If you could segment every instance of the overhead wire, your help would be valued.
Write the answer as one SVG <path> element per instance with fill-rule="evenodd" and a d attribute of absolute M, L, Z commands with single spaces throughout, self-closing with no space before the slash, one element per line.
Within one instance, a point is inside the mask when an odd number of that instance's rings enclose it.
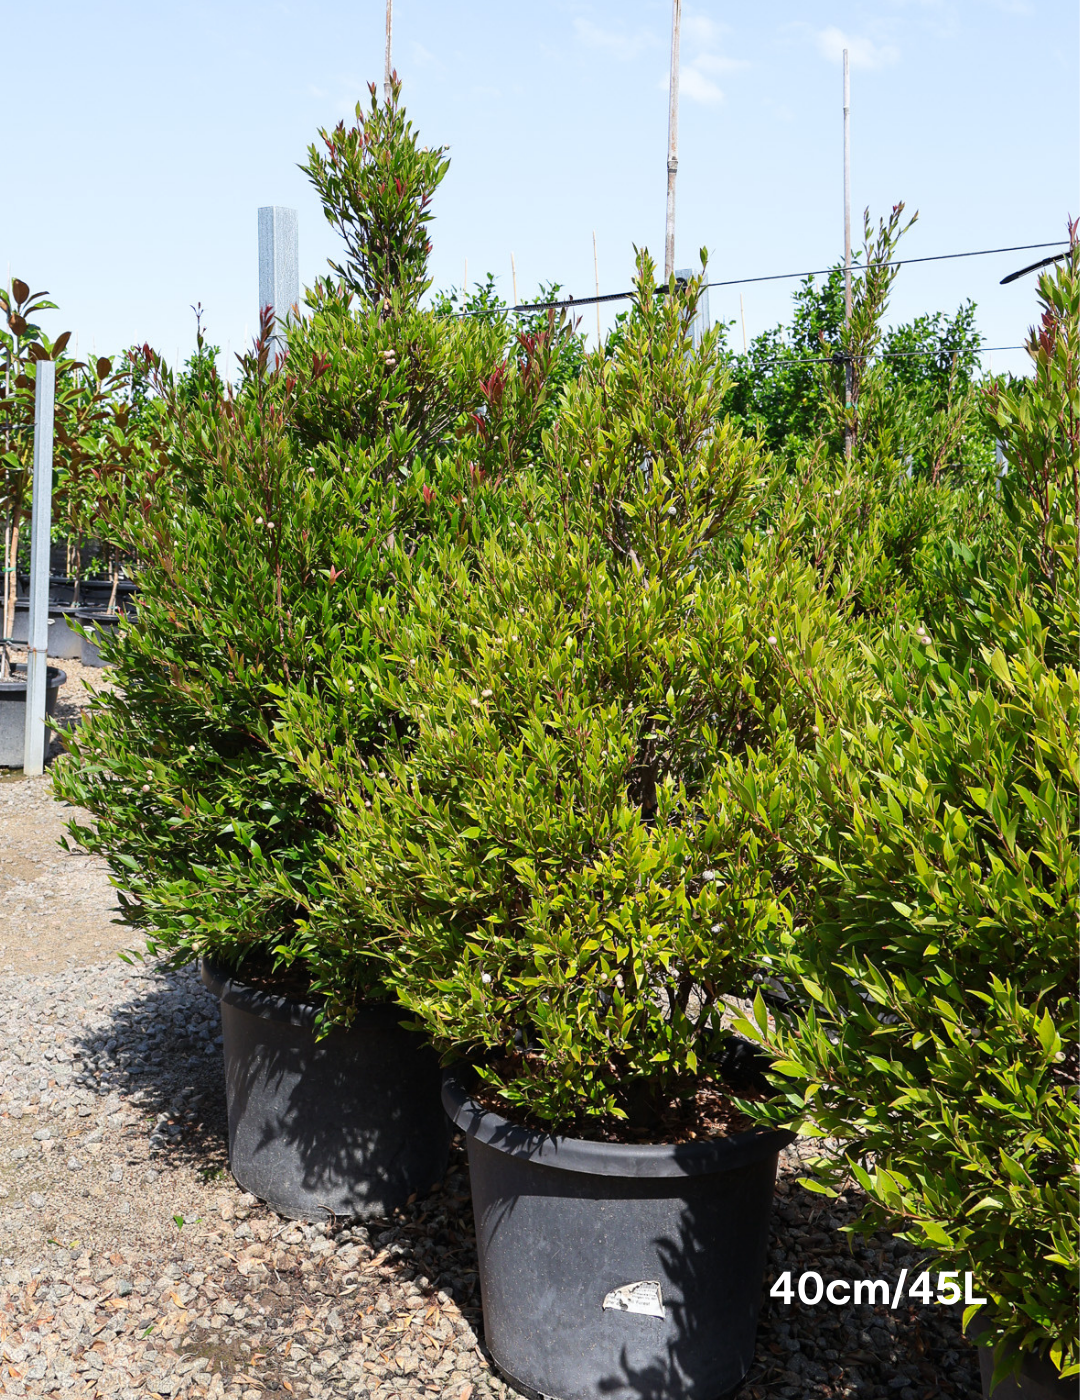
<path fill-rule="evenodd" d="M 577 298 L 572 296 L 557 300 L 519 304 L 510 307 L 463 309 L 456 314 L 464 316 L 496 315 L 503 311 L 508 314 L 528 315 L 547 310 L 555 310 L 594 305 L 634 298 L 634 290 L 620 292 Z M 1069 240 L 1054 240 L 1046 242 L 899 259 L 860 265 L 862 271 L 868 268 L 899 267 L 908 265 L 1065 246 Z M 827 275 L 836 269 L 830 267 L 778 274 L 772 274 L 715 281 L 703 284 L 703 288 L 717 288 Z M 656 295 L 663 295 L 667 289 L 665 285 L 656 289 Z M 1033 264 L 1027 271 L 1044 264 Z"/>

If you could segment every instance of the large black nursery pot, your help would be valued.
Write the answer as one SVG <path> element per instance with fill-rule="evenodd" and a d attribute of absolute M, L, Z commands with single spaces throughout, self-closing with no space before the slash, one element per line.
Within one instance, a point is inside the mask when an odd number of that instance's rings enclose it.
<path fill-rule="evenodd" d="M 504 1377 L 525 1393 L 562 1400 L 639 1400 L 675 1396 L 696 1400 L 720 1400 L 737 1390 L 753 1359 L 778 1153 L 795 1139 L 789 1131 L 757 1131 L 672 1146 L 640 1146 L 575 1140 L 517 1126 L 472 1100 L 463 1078 L 451 1070 L 444 1079 L 443 1100 L 451 1119 L 466 1133 L 477 1238 L 486 1344 Z"/>
<path fill-rule="evenodd" d="M 49 583 L 49 606 L 71 606 L 74 601 L 75 578 L 68 576 L 50 574 Z M 17 599 L 28 600 L 29 594 L 30 574 L 21 572 L 17 577 Z"/>
<path fill-rule="evenodd" d="M 315 1004 L 255 989 L 204 959 L 201 979 L 221 1000 L 231 1168 L 238 1183 L 285 1217 L 316 1220 L 334 1216 L 385 1217 L 415 1192 L 425 1193 L 442 1178 L 447 1164 L 450 1129 L 440 1101 L 440 1072 L 436 1055 L 421 1036 L 402 1027 L 403 1010 L 395 1005 L 373 1004 L 361 1007 L 351 1026 L 316 1040 L 314 1030 L 318 1009 Z"/>
<path fill-rule="evenodd" d="M 81 655 L 82 638 L 69 627 L 68 622 L 75 612 L 71 607 L 50 602 L 48 610 L 49 620 L 47 655 L 61 659 L 79 659 Z M 29 603 L 16 601 L 12 637 L 16 644 L 27 645 L 29 637 Z"/>
<path fill-rule="evenodd" d="M 12 668 L 12 679 L 0 683 L 0 767 L 22 768 L 25 748 L 26 698 L 27 685 L 25 664 L 14 664 Z M 60 688 L 66 680 L 66 672 L 49 665 L 46 670 L 46 716 L 53 713 Z"/>
<path fill-rule="evenodd" d="M 80 605 L 90 608 L 107 609 L 112 592 L 112 581 L 108 579 L 84 579 L 80 585 Z M 116 607 L 121 609 L 132 602 L 136 593 L 136 584 L 133 580 L 120 579 L 117 586 Z"/>

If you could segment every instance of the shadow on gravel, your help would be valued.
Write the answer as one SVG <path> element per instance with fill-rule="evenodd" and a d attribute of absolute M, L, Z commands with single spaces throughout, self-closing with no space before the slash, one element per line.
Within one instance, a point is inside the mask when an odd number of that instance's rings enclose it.
<path fill-rule="evenodd" d="M 148 1166 L 193 1168 L 207 1181 L 221 1179 L 223 1185 L 235 1186 L 228 1164 L 228 1130 L 219 1002 L 202 984 L 194 964 L 175 973 L 137 965 L 127 998 L 113 1006 L 108 1019 L 93 1033 L 84 1032 L 76 1041 L 84 1065 L 83 1084 L 100 1092 L 115 1089 L 151 1119 L 144 1129 L 153 1150 Z M 431 1290 L 444 1289 L 469 1316 L 479 1308 L 478 1272 L 466 1157 L 462 1139 L 456 1136 L 445 1176 L 437 1189 L 382 1221 L 367 1221 L 363 1227 L 341 1218 L 331 1221 L 331 1236 L 350 1230 L 354 1236 L 365 1235 L 399 1275 L 428 1280 Z"/>
<path fill-rule="evenodd" d="M 150 964 L 136 965 L 128 997 L 111 1008 L 109 1017 L 98 1030 L 84 1032 L 74 1042 L 81 1050 L 84 1068 L 83 1085 L 98 1091 L 116 1090 L 149 1116 L 156 1113 L 159 1122 L 150 1129 L 151 1165 L 190 1165 L 208 1180 L 228 1173 L 228 1132 L 218 1002 L 205 990 L 193 966 L 175 972 L 155 969 Z"/>

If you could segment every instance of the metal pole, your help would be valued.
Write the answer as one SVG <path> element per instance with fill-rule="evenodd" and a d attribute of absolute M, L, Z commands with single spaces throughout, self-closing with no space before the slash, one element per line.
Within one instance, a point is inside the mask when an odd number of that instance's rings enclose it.
<path fill-rule="evenodd" d="M 392 72 L 391 61 L 392 31 L 392 0 L 387 0 L 386 7 L 386 34 L 384 80 L 384 100 L 388 107 L 391 101 L 391 76 Z"/>
<path fill-rule="evenodd" d="M 299 296 L 298 241 L 297 210 L 279 206 L 265 206 L 258 209 L 259 293 L 260 313 L 267 305 L 273 309 L 275 316 L 275 338 L 282 342 L 286 318 L 298 311 Z"/>
<path fill-rule="evenodd" d="M 597 246 L 596 235 L 594 229 L 592 236 L 594 259 L 594 276 L 596 297 L 597 345 L 599 351 L 603 348 L 599 297 L 600 293 L 599 284 Z"/>
<path fill-rule="evenodd" d="M 667 168 L 667 194 L 665 248 L 665 281 L 669 282 L 674 272 L 675 252 L 675 193 L 677 172 L 679 77 L 679 60 L 681 17 L 681 0 L 673 0 L 672 38 L 669 101 L 669 122 Z"/>
<path fill-rule="evenodd" d="M 29 613 L 24 750 L 24 775 L 41 776 L 44 767 L 49 603 L 49 587 L 55 386 L 56 367 L 54 361 L 38 360 L 36 367 L 35 419 Z"/>
<path fill-rule="evenodd" d="M 852 311 L 851 256 L 850 199 L 850 77 L 849 52 L 846 48 L 843 52 L 843 144 L 844 174 L 844 254 L 845 276 L 845 331 L 849 331 Z M 850 419 L 853 386 L 851 359 L 845 358 L 845 456 L 850 457 L 853 450 L 853 435 Z"/>

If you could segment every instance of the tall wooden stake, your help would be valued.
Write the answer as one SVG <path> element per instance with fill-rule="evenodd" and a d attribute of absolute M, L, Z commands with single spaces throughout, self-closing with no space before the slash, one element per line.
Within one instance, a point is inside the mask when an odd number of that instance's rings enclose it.
<path fill-rule="evenodd" d="M 852 310 L 851 253 L 850 198 L 850 77 L 849 52 L 846 48 L 843 52 L 843 148 L 844 170 L 844 254 L 845 276 L 845 329 L 849 331 Z M 853 434 L 850 418 L 852 403 L 852 361 L 847 357 L 845 364 L 845 456 L 850 458 L 853 450 Z"/>
<path fill-rule="evenodd" d="M 511 251 L 512 280 L 514 305 L 515 307 L 519 305 L 516 277 L 516 268 L 514 255 Z"/>
<path fill-rule="evenodd" d="M 681 0 L 673 0 L 672 37 L 669 100 L 669 122 L 667 168 L 667 187 L 665 253 L 665 280 L 669 282 L 674 272 L 675 256 L 675 194 L 677 173 L 680 33 L 681 25 Z"/>
<path fill-rule="evenodd" d="M 598 349 L 602 349 L 602 339 L 599 295 L 600 297 L 598 270 L 598 259 L 595 229 L 592 234 L 594 261 L 595 294 L 597 298 L 596 307 L 597 337 Z"/>
<path fill-rule="evenodd" d="M 36 368 L 35 414 L 28 647 L 23 770 L 26 777 L 43 774 L 49 613 L 49 587 L 52 499 L 53 446 L 56 364 L 50 360 L 38 360 Z"/>
<path fill-rule="evenodd" d="M 742 326 L 742 334 L 744 353 L 747 353 L 747 341 L 745 317 L 745 313 L 742 293 L 740 293 L 740 315 Z"/>
<path fill-rule="evenodd" d="M 391 60 L 392 38 L 392 16 L 393 0 L 387 0 L 386 7 L 386 31 L 384 81 L 384 101 L 389 106 L 391 99 L 391 84 L 392 64 Z"/>

